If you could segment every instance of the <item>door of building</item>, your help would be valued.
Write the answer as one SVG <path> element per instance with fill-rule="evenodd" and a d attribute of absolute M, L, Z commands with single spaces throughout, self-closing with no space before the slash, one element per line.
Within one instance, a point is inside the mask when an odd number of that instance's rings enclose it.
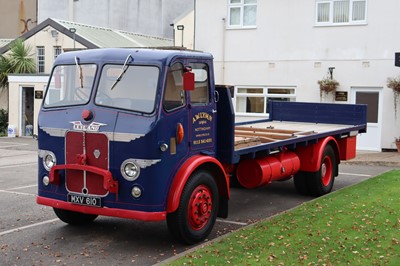
<path fill-rule="evenodd" d="M 20 116 L 19 136 L 32 136 L 33 134 L 34 112 L 34 87 L 22 87 L 21 94 L 20 112 L 21 118 Z"/>
<path fill-rule="evenodd" d="M 357 149 L 360 150 L 381 151 L 382 113 L 382 88 L 351 88 L 351 99 L 352 103 L 359 104 L 367 104 L 367 133 L 362 134 L 357 137 Z"/>

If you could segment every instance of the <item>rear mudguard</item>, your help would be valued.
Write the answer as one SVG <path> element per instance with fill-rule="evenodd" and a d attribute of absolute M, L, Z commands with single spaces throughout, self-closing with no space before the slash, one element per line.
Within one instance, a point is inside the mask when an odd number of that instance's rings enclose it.
<path fill-rule="evenodd" d="M 300 171 L 309 172 L 315 172 L 319 170 L 321 163 L 323 153 L 326 145 L 331 145 L 335 153 L 336 161 L 338 165 L 340 162 L 339 151 L 338 144 L 335 138 L 331 136 L 329 136 L 320 140 L 315 144 L 311 144 L 307 146 L 297 147 L 294 152 L 299 156 L 300 160 Z M 334 171 L 335 176 L 338 176 L 337 165 L 333 167 L 337 170 Z"/>

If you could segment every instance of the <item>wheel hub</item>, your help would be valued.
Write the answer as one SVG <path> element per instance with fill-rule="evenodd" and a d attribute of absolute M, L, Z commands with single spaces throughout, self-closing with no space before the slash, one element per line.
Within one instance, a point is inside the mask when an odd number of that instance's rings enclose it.
<path fill-rule="evenodd" d="M 322 183 L 324 186 L 328 186 L 330 183 L 332 179 L 333 175 L 333 167 L 331 159 L 328 155 L 324 159 L 322 164 L 321 165 L 321 173 Z"/>
<path fill-rule="evenodd" d="M 211 215 L 212 211 L 212 198 L 211 193 L 208 187 L 201 185 L 196 188 L 192 193 L 189 204 L 189 215 L 188 220 L 189 218 L 189 223 L 194 230 L 199 230 L 203 228 L 207 223 Z"/>

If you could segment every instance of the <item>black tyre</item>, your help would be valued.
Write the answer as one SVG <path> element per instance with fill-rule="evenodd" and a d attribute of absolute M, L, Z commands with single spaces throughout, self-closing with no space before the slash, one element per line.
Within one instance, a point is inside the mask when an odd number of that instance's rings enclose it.
<path fill-rule="evenodd" d="M 296 189 L 299 194 L 304 195 L 310 195 L 310 191 L 309 191 L 307 179 L 308 177 L 308 172 L 298 172 L 294 177 L 294 184 Z"/>
<path fill-rule="evenodd" d="M 336 163 L 336 159 L 334 151 L 331 145 L 327 145 L 324 150 L 322 157 L 319 171 L 314 173 L 310 173 L 308 179 L 310 194 L 314 196 L 321 196 L 329 193 L 332 189 L 334 184 Z"/>
<path fill-rule="evenodd" d="M 77 212 L 71 211 L 55 208 L 53 208 L 54 211 L 58 218 L 62 221 L 69 224 L 74 225 L 81 225 L 90 223 L 94 221 L 97 217 L 97 215 L 85 214 Z"/>
<path fill-rule="evenodd" d="M 168 228 L 172 235 L 179 241 L 188 244 L 193 244 L 203 240 L 209 235 L 215 223 L 217 215 L 219 202 L 218 189 L 215 180 L 209 172 L 201 170 L 192 174 L 185 186 L 182 193 L 178 209 L 173 213 L 167 214 L 167 222 Z"/>

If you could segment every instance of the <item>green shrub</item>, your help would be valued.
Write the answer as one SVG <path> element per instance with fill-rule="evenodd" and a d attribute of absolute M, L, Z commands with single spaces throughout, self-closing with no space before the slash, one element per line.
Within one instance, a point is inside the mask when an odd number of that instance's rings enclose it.
<path fill-rule="evenodd" d="M 3 136 L 7 135 L 8 121 L 8 112 L 6 110 L 2 109 L 0 109 L 0 136 Z"/>

